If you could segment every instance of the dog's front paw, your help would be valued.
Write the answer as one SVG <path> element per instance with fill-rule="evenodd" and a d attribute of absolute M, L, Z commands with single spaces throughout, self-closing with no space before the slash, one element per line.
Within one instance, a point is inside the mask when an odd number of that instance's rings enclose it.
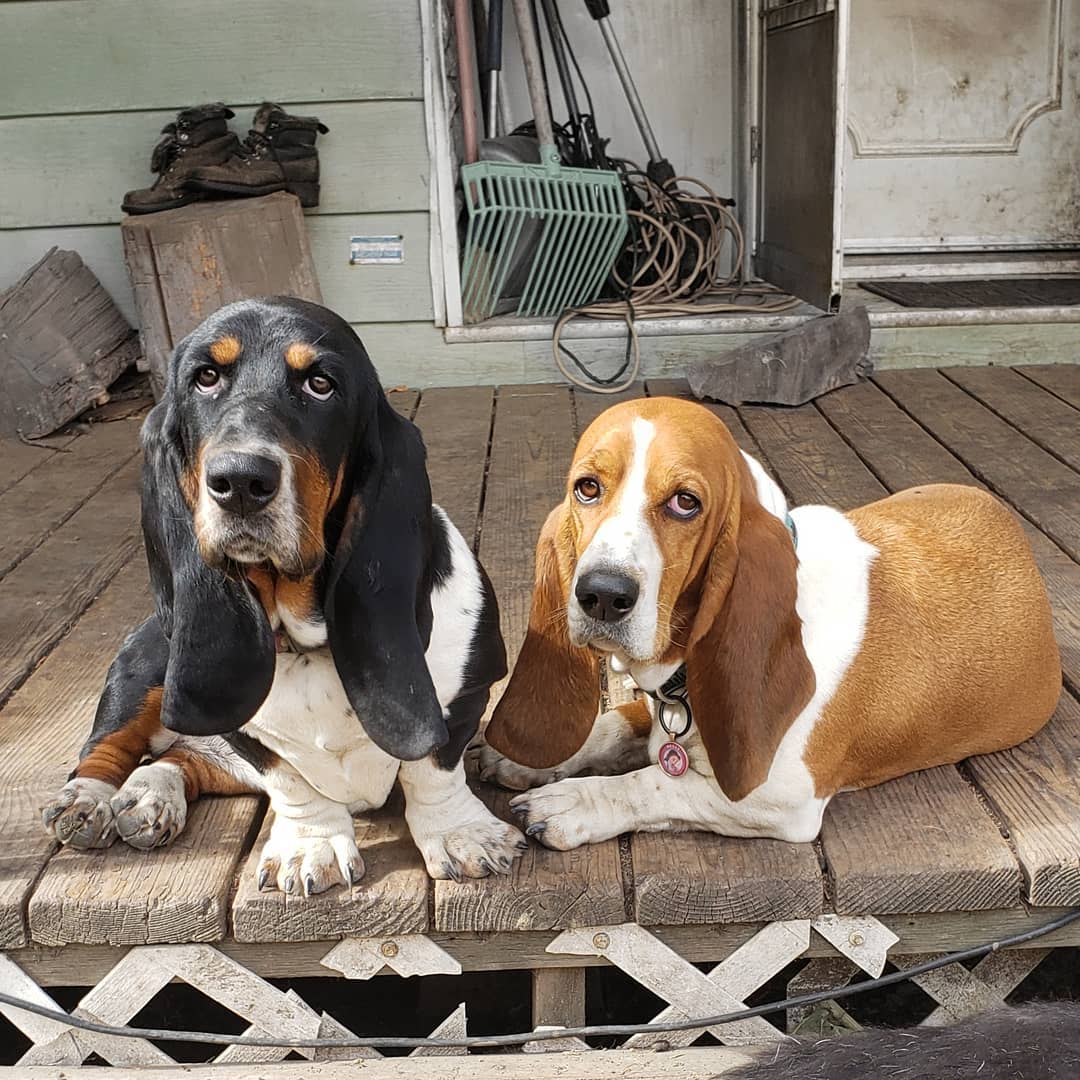
<path fill-rule="evenodd" d="M 596 819 L 600 809 L 590 794 L 590 778 L 565 780 L 515 796 L 510 803 L 511 810 L 523 820 L 526 835 L 534 837 L 550 849 L 567 850 L 610 836 L 594 834 L 597 826 L 602 823 Z"/>
<path fill-rule="evenodd" d="M 347 828 L 328 825 L 306 824 L 275 816 L 269 838 L 262 850 L 258 871 L 258 885 L 261 890 L 275 887 L 286 894 L 310 896 L 320 893 L 337 884 L 353 885 L 364 876 L 365 866 L 356 844 L 351 819 L 347 819 Z"/>
<path fill-rule="evenodd" d="M 432 827 L 418 826 L 415 820 L 409 822 L 413 837 L 431 877 L 438 879 L 482 878 L 494 873 L 508 873 L 515 861 L 527 848 L 527 843 L 519 830 L 495 817 L 477 800 L 477 816 L 463 821 L 445 821 Z"/>
<path fill-rule="evenodd" d="M 466 771 L 471 777 L 515 791 L 524 791 L 547 784 L 562 778 L 564 774 L 557 769 L 536 770 L 516 763 L 492 748 L 481 739 L 469 746 L 465 756 Z"/>
<path fill-rule="evenodd" d="M 80 849 L 103 848 L 112 844 L 117 835 L 110 800 L 117 790 L 114 786 L 100 780 L 76 777 L 69 781 L 42 810 L 42 819 L 46 832 L 63 844 Z"/>
<path fill-rule="evenodd" d="M 165 763 L 151 763 L 135 769 L 121 788 L 112 798 L 111 802 L 118 836 L 132 846 L 143 851 L 166 845 L 181 833 L 186 824 L 187 804 L 183 776 L 178 766 Z"/>

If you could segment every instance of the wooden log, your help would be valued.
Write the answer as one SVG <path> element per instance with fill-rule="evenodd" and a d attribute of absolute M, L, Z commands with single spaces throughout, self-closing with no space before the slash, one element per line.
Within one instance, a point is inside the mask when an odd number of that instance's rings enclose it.
<path fill-rule="evenodd" d="M 138 358 L 138 343 L 133 330 L 96 277 L 76 252 L 53 248 L 10 289 L 0 295 L 0 435 L 36 438 L 52 433 L 100 399 L 109 385 Z"/>
<path fill-rule="evenodd" d="M 696 396 L 736 405 L 746 402 L 766 402 L 787 405 L 800 405 L 839 387 L 848 385 L 868 376 L 873 366 L 869 358 L 870 342 L 870 323 L 865 307 L 859 306 L 838 315 L 813 319 L 783 334 L 737 347 L 717 356 L 698 360 L 689 367 L 688 378 L 691 389 Z"/>
<path fill-rule="evenodd" d="M 241 299 L 272 295 L 286 295 L 322 302 L 303 215 L 296 197 L 281 192 L 259 198 L 207 202 L 153 214 L 127 217 L 121 222 L 125 257 L 135 295 L 144 353 L 147 357 L 155 396 L 159 398 L 166 381 L 169 359 L 177 343 L 220 306 Z"/>

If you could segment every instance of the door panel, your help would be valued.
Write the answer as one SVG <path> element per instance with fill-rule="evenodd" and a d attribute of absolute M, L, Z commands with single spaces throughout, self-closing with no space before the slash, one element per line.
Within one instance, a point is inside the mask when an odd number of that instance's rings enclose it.
<path fill-rule="evenodd" d="M 760 237 L 754 268 L 764 279 L 827 311 L 838 310 L 841 286 L 840 209 L 842 202 L 842 143 L 844 128 L 844 69 L 847 3 L 828 0 L 771 0 L 764 14 L 762 91 Z"/>
<path fill-rule="evenodd" d="M 844 238 L 848 252 L 1064 247 L 1080 243 L 1080 0 L 899 0 L 860 0 L 852 9 Z"/>

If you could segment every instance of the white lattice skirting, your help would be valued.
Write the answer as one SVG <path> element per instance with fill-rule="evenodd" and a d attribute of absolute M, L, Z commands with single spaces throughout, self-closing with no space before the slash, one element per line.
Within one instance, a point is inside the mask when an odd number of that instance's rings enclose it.
<path fill-rule="evenodd" d="M 887 952 L 900 939 L 876 918 L 826 917 L 768 924 L 707 974 L 636 923 L 563 931 L 547 947 L 548 953 L 604 958 L 670 1004 L 653 1020 L 667 1022 L 739 1010 L 750 995 L 807 951 L 813 931 L 825 938 L 840 956 L 812 959 L 788 985 L 793 994 L 844 985 L 860 970 L 877 977 L 885 968 Z M 71 1014 L 113 1025 L 128 1024 L 169 982 L 179 979 L 247 1021 L 246 1036 L 293 1038 L 341 1038 L 364 1034 L 310 1008 L 294 991 L 284 992 L 209 944 L 133 947 L 81 1000 Z M 938 1005 L 924 1023 L 937 1025 L 995 1007 L 1047 955 L 1048 949 L 990 954 L 971 971 L 956 963 L 914 980 Z M 148 1041 L 87 1033 L 12 1007 L 0 1006 L 0 1011 L 34 1043 L 18 1065 L 79 1065 L 93 1054 L 116 1066 L 176 1064 L 173 1058 Z M 368 980 L 385 968 L 401 976 L 461 973 L 461 965 L 450 953 L 423 935 L 402 935 L 387 939 L 348 938 L 330 947 L 320 963 L 350 979 Z M 777 1041 L 783 1035 L 764 1018 L 753 1018 L 707 1030 L 726 1045 L 754 1045 Z M 0 990 L 63 1012 L 19 966 L 16 958 L 0 954 Z M 626 1045 L 633 1048 L 686 1048 L 707 1032 L 701 1028 L 684 1032 L 634 1035 Z M 228 1046 L 215 1057 L 217 1063 L 276 1062 L 288 1057 L 289 1049 Z M 296 1051 L 312 1062 L 380 1057 L 374 1049 L 340 1048 Z M 466 1009 L 463 1003 L 431 1033 L 432 1037 L 451 1038 L 467 1035 Z M 582 1041 L 570 1038 L 525 1044 L 525 1052 L 589 1048 Z M 464 1054 L 462 1049 L 420 1048 L 413 1056 Z M 834 1002 L 830 1019 L 857 1026 Z M 925 957 L 890 957 L 899 966 L 908 966 Z M 791 1010 L 789 1028 L 811 1019 Z"/>

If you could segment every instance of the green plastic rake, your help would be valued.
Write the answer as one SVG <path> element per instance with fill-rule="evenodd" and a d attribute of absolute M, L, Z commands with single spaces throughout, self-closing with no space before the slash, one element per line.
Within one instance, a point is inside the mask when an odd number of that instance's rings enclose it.
<path fill-rule="evenodd" d="M 463 308 L 466 322 L 477 322 L 493 315 L 509 281 L 522 277 L 521 264 L 527 259 L 527 273 L 516 314 L 535 317 L 553 316 L 596 299 L 621 250 L 628 226 L 625 201 L 619 176 L 611 171 L 561 166 L 543 88 L 538 45 L 528 0 L 513 0 L 540 149 L 540 164 L 480 162 L 461 167 L 468 218 L 463 265 Z"/>

